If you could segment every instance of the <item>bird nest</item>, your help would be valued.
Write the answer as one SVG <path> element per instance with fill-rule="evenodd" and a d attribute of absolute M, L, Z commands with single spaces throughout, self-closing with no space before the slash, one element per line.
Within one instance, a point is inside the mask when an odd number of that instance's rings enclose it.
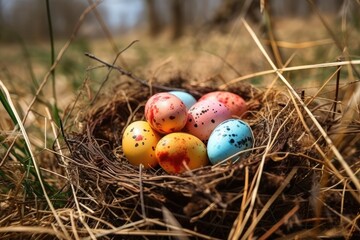
<path fill-rule="evenodd" d="M 136 239 L 140 236 L 159 239 L 172 237 L 180 239 L 194 238 L 199 239 L 233 239 L 255 237 L 260 239 L 289 237 L 297 235 L 302 237 L 323 236 L 335 236 L 348 237 L 358 233 L 357 220 L 358 209 L 354 196 L 347 191 L 353 187 L 342 183 L 340 177 L 335 174 L 327 162 L 330 148 L 319 132 L 291 96 L 275 89 L 263 91 L 247 84 L 235 84 L 220 90 L 228 90 L 241 96 L 248 102 L 248 112 L 242 117 L 252 128 L 255 140 L 251 153 L 243 161 L 212 166 L 207 166 L 175 175 L 168 174 L 160 168 L 145 169 L 131 165 L 122 152 L 121 143 L 122 134 L 126 126 L 134 120 L 144 120 L 144 104 L 151 95 L 166 88 L 146 86 L 137 83 L 130 79 L 115 88 L 112 94 L 103 95 L 85 114 L 79 125 L 82 131 L 65 133 L 71 156 L 68 166 L 72 177 L 71 182 L 77 193 L 72 202 L 73 206 L 80 206 L 86 214 L 84 216 L 87 230 L 80 231 L 76 234 L 86 236 L 90 228 L 95 237 L 106 236 L 110 238 L 119 238 Z M 207 81 L 206 86 L 187 81 L 180 77 L 168 81 L 167 87 L 185 89 L 197 98 L 208 92 L 220 89 Z M 318 111 L 317 117 L 325 123 L 331 121 L 312 102 L 314 111 Z M 342 165 L 335 166 L 343 173 Z M 356 164 L 351 167 L 360 167 Z"/>

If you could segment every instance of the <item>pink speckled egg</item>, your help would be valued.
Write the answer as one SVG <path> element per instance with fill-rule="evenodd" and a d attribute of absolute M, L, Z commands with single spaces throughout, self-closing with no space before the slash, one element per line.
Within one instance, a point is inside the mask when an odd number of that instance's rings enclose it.
<path fill-rule="evenodd" d="M 226 91 L 214 91 L 216 92 L 211 92 L 204 95 L 198 100 L 199 102 L 204 100 L 208 100 L 211 99 L 216 100 L 224 104 L 230 110 L 233 115 L 240 116 L 247 110 L 247 106 L 245 100 L 237 94 Z"/>
<path fill-rule="evenodd" d="M 145 108 L 145 117 L 147 121 L 151 126 L 154 129 L 160 133 L 165 134 L 174 132 L 182 130 L 186 123 L 187 119 L 187 109 L 185 105 L 179 98 L 172 94 L 163 92 L 164 93 L 158 93 L 150 97 L 146 103 Z"/>
<path fill-rule="evenodd" d="M 197 137 L 203 141 L 207 141 L 211 133 L 216 126 L 227 119 L 231 118 L 232 114 L 230 110 L 223 104 L 217 101 L 209 99 L 210 100 L 206 100 L 200 101 L 196 103 L 189 109 L 187 122 L 184 129 L 187 132 Z"/>

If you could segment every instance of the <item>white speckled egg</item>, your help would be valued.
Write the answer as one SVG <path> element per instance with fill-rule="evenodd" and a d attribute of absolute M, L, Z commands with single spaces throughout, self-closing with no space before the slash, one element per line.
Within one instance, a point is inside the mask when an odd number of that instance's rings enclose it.
<path fill-rule="evenodd" d="M 136 166 L 143 164 L 145 168 L 155 167 L 158 163 L 155 153 L 155 149 L 157 144 L 161 137 L 157 132 L 153 130 L 149 124 L 145 121 L 135 121 L 129 125 L 125 130 L 122 139 L 122 145 L 123 153 L 130 163 Z"/>
<path fill-rule="evenodd" d="M 186 105 L 187 109 L 190 109 L 197 101 L 192 95 L 186 92 L 180 91 L 171 91 L 168 93 L 175 95 L 177 97 Z"/>
<path fill-rule="evenodd" d="M 247 106 L 245 100 L 237 94 L 226 91 L 214 91 L 216 92 L 211 92 L 204 95 L 198 100 L 199 102 L 205 100 L 213 99 L 218 101 L 222 103 L 227 107 L 229 108 L 233 115 L 240 116 L 247 110 Z"/>
<path fill-rule="evenodd" d="M 216 126 L 225 120 L 229 119 L 232 115 L 230 111 L 226 106 L 219 102 L 214 100 L 202 100 L 204 101 L 198 102 L 191 107 L 188 112 L 188 119 L 186 124 L 184 130 L 185 131 L 197 137 L 203 141 L 207 141 L 211 133 Z"/>
<path fill-rule="evenodd" d="M 208 141 L 207 146 L 207 152 L 209 159 L 212 164 L 215 164 L 224 160 L 239 152 L 253 147 L 254 140 L 252 131 L 249 125 L 245 122 L 238 119 L 228 119 L 217 126 L 211 134 Z M 233 162 L 238 160 L 242 154 L 235 156 L 231 159 Z"/>
<path fill-rule="evenodd" d="M 162 93 L 158 93 L 150 97 L 146 103 L 145 108 L 145 117 L 150 126 L 160 133 L 165 134 L 182 130 L 186 123 L 187 119 L 187 110 L 185 105 L 179 98 L 172 94 L 163 92 Z"/>

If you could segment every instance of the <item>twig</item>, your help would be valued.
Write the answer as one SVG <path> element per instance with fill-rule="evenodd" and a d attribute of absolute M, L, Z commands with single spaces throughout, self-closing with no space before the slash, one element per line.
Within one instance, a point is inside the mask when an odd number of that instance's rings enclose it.
<path fill-rule="evenodd" d="M 134 80 L 147 87 L 152 88 L 156 88 L 161 90 L 170 91 L 176 90 L 179 91 L 186 91 L 183 89 L 171 87 L 167 87 L 162 85 L 153 84 L 150 84 L 145 80 L 138 77 L 133 74 L 133 73 L 113 64 L 108 63 L 100 59 L 94 55 L 90 53 L 85 53 L 85 57 L 86 56 L 103 64 L 107 67 L 113 69 L 117 70 L 121 75 L 124 75 Z"/>
<path fill-rule="evenodd" d="M 104 33 L 106 37 L 110 43 L 112 47 L 114 52 L 117 53 L 119 52 L 119 49 L 115 42 L 114 38 L 113 38 L 111 33 L 105 22 L 103 18 L 97 9 L 98 8 L 94 8 L 93 12 Z M 127 68 L 126 63 L 122 57 L 120 56 L 119 58 L 122 64 Z M 89 5 L 95 4 L 93 0 L 88 0 Z"/>
<path fill-rule="evenodd" d="M 147 218 L 146 215 L 145 207 L 144 196 L 143 190 L 142 175 L 143 164 L 140 164 L 139 169 L 139 184 L 140 196 L 141 208 L 142 214 L 142 216 L 145 220 Z"/>
<path fill-rule="evenodd" d="M 299 204 L 297 204 L 286 214 L 275 224 L 265 233 L 258 239 L 260 240 L 264 240 L 268 239 L 271 235 L 272 234 L 281 226 L 286 222 L 290 219 L 289 218 L 293 216 L 299 209 Z"/>
<path fill-rule="evenodd" d="M 96 94 L 90 104 L 91 106 L 94 103 L 98 96 L 101 90 L 109 78 L 110 75 L 113 69 L 114 68 L 109 68 L 109 70 L 105 78 L 101 84 Z M 126 47 L 122 50 L 117 53 L 115 59 L 113 61 L 112 65 L 114 65 L 119 57 L 121 56 L 121 54 L 131 47 L 134 44 L 139 40 L 134 40 Z M 87 56 L 86 52 L 85 55 Z"/>
<path fill-rule="evenodd" d="M 338 96 L 339 92 L 339 88 L 340 76 L 341 66 L 339 66 L 338 69 L 336 81 L 335 99 L 334 100 L 333 114 L 332 119 L 334 120 L 336 115 L 337 107 Z"/>
<path fill-rule="evenodd" d="M 71 238 L 67 238 L 61 233 L 56 231 L 55 229 L 51 228 L 47 228 L 43 226 L 7 226 L 5 227 L 1 227 L 0 229 L 0 233 L 8 233 L 12 232 L 17 233 L 24 233 L 41 234 L 54 235 L 59 238 L 62 239 L 69 239 Z"/>

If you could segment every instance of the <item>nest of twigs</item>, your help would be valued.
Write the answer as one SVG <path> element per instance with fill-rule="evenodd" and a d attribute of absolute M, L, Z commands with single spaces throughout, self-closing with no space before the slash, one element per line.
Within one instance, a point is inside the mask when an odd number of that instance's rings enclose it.
<path fill-rule="evenodd" d="M 243 119 L 248 122 L 254 133 L 255 143 L 250 155 L 239 162 L 213 166 L 208 166 L 178 175 L 169 175 L 160 168 L 145 170 L 128 163 L 121 150 L 121 139 L 124 128 L 132 121 L 143 119 L 144 105 L 149 96 L 161 89 L 142 85 L 130 80 L 118 86 L 114 94 L 102 96 L 102 100 L 89 110 L 81 123 L 83 130 L 77 133 L 67 133 L 67 139 L 71 152 L 71 159 L 68 167 L 72 173 L 72 184 L 77 189 L 77 197 L 73 200 L 73 204 L 79 204 L 86 213 L 86 223 L 88 228 L 93 229 L 94 236 L 105 236 L 112 239 L 146 238 L 167 239 L 171 237 L 182 239 L 193 238 L 198 239 L 255 238 L 291 238 L 296 235 L 307 239 L 315 236 L 348 238 L 359 234 L 357 215 L 359 210 L 354 194 L 349 193 L 353 187 L 342 183 L 338 176 L 334 174 L 317 148 L 321 148 L 328 157 L 331 149 L 305 114 L 300 118 L 301 106 L 295 106 L 292 98 L 283 92 L 273 89 L 262 91 L 250 85 L 244 84 L 231 85 L 227 90 L 241 95 L 249 104 L 249 109 Z M 168 86 L 185 89 L 198 98 L 202 94 L 219 89 L 214 87 L 193 84 L 181 78 L 169 80 Z M 319 111 L 316 116 L 324 122 L 328 122 L 331 117 Z M 351 168 L 359 168 L 358 159 L 353 155 L 348 157 L 352 162 Z M 78 230 L 77 234 L 85 236 L 90 231 Z M 342 166 L 334 163 L 340 172 L 343 172 Z M 313 110 L 319 109 L 314 102 Z M 304 125 L 310 127 L 310 134 Z"/>

